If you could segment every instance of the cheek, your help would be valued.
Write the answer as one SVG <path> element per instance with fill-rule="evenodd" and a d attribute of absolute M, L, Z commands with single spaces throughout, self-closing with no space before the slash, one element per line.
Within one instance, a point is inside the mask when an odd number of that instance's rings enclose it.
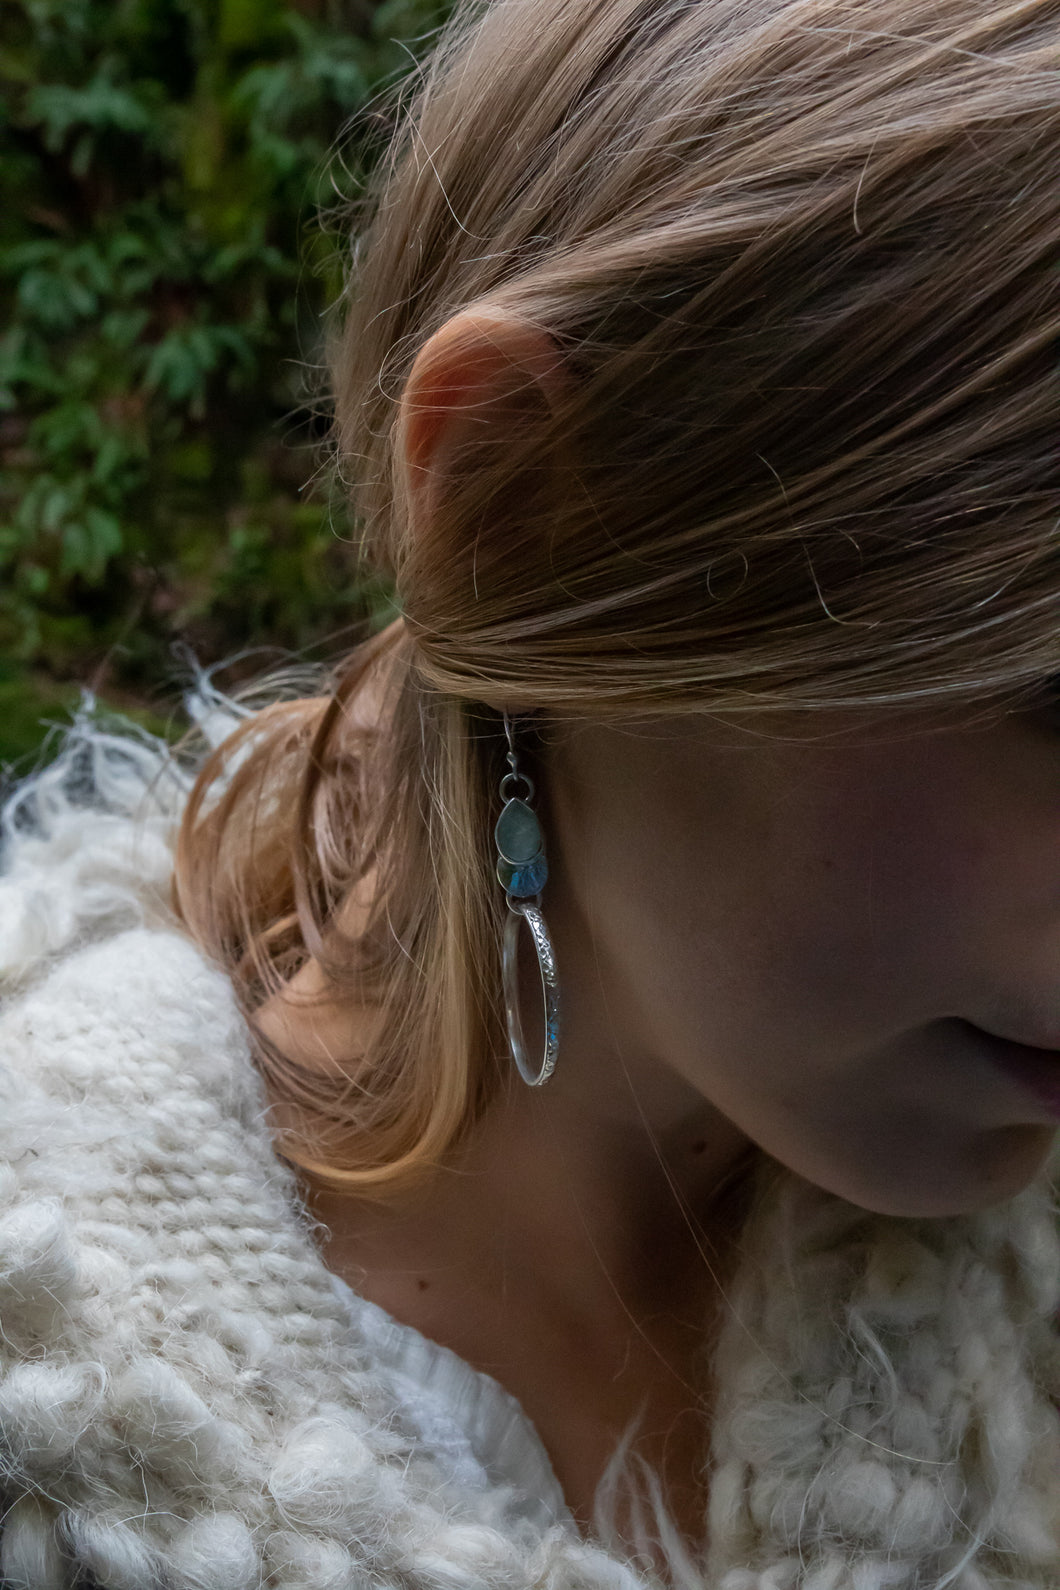
<path fill-rule="evenodd" d="M 794 985 L 812 989 L 856 1028 L 903 1027 L 950 1013 L 995 970 L 1006 937 L 1015 943 L 1027 903 L 1029 877 L 1042 889 L 1033 843 L 1013 839 L 993 814 L 985 816 L 959 776 L 952 781 L 917 765 L 880 768 L 869 758 L 867 764 L 817 783 L 799 808 L 796 827 L 777 826 L 773 838 L 774 954 L 785 959 Z"/>
<path fill-rule="evenodd" d="M 885 800 L 877 789 L 856 784 L 836 792 L 820 809 L 817 822 L 806 822 L 807 849 L 801 863 L 778 873 L 792 946 L 811 952 L 816 973 L 830 986 L 841 985 L 856 972 L 858 984 L 898 976 L 911 989 L 932 986 L 937 970 L 961 955 L 977 887 L 974 844 L 970 836 L 956 833 L 944 814 L 921 800 L 913 810 L 905 801 Z"/>
<path fill-rule="evenodd" d="M 882 800 L 877 787 L 853 781 L 810 792 L 774 811 L 742 848 L 732 846 L 715 868 L 723 886 L 713 892 L 705 923 L 713 946 L 742 994 L 742 1010 L 758 1009 L 762 1020 L 804 1028 L 808 1042 L 850 1044 L 892 1033 L 937 1015 L 937 1004 L 953 997 L 968 955 L 969 930 L 984 891 L 976 881 L 973 836 L 957 836 L 936 812 L 919 807 L 915 821 L 903 803 Z"/>
<path fill-rule="evenodd" d="M 648 903 L 629 928 L 652 987 L 665 990 L 674 1016 L 683 1011 L 685 1053 L 698 1044 L 744 1056 L 767 1048 L 799 1064 L 832 1057 L 832 1063 L 943 1016 L 974 1013 L 984 988 L 1012 982 L 1030 944 L 1023 917 L 1035 868 L 1033 846 L 1019 845 L 961 796 L 966 785 L 925 778 L 920 771 L 848 764 L 787 780 L 781 789 L 716 810 L 696 831 L 690 818 L 677 848 L 647 845 L 635 858 L 635 897 Z"/>
<path fill-rule="evenodd" d="M 1020 745 L 1012 746 L 1008 770 L 989 760 L 982 743 L 960 741 L 946 753 L 912 750 L 887 771 L 868 766 L 821 805 L 823 820 L 817 828 L 817 850 L 840 885 L 835 896 L 846 932 L 835 935 L 837 967 L 890 968 L 910 995 L 925 1002 L 929 1015 L 973 1013 L 1000 992 L 1021 990 L 1028 996 L 1052 986 L 1060 969 L 1060 801 L 1055 800 L 1055 769 L 1050 780 L 1018 779 Z"/>

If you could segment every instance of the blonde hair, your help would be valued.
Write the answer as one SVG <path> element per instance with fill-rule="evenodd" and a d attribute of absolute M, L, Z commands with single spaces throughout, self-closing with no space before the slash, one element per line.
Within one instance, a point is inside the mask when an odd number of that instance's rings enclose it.
<path fill-rule="evenodd" d="M 333 354 L 338 464 L 353 486 L 369 562 L 395 581 L 404 617 L 344 662 L 320 699 L 281 703 L 251 720 L 206 765 L 187 813 L 178 863 L 178 899 L 191 930 L 234 972 L 250 1014 L 311 960 L 316 995 L 362 1013 L 355 1039 L 306 1066 L 274 1040 L 260 1043 L 283 1154 L 330 1186 L 378 1194 L 439 1162 L 494 1093 L 505 1047 L 498 995 L 503 896 L 492 874 L 490 832 L 501 742 L 498 711 L 513 700 L 536 702 L 541 719 L 1014 701 L 1058 668 L 1060 327 L 1060 17 L 1050 0 L 874 0 L 498 0 L 459 7 L 396 134 L 357 253 Z M 395 420 L 413 361 L 436 331 L 469 305 L 533 325 L 554 341 L 568 377 L 554 406 L 528 409 L 513 435 L 465 454 L 430 532 L 412 536 L 396 461 Z"/>

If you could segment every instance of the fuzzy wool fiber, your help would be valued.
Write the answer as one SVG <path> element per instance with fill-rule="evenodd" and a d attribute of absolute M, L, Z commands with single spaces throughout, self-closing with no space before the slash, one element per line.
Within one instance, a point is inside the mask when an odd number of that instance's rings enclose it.
<path fill-rule="evenodd" d="M 368 1350 L 338 1302 L 290 1173 L 272 1151 L 261 1084 L 229 980 L 184 935 L 168 909 L 173 838 L 189 780 L 156 744 L 84 725 L 56 764 L 17 791 L 5 811 L 0 920 L 0 1576 L 8 1590 L 518 1590 L 643 1590 L 650 1573 L 561 1527 L 535 1531 L 501 1487 L 470 1491 L 394 1419 Z M 1060 1588 L 1060 1238 L 1051 1177 L 983 1215 L 936 1221 L 874 1217 L 770 1166 L 767 1191 L 749 1225 L 715 1360 L 718 1388 L 710 1458 L 709 1558 L 690 1573 L 703 1590 L 1043 1590 Z"/>

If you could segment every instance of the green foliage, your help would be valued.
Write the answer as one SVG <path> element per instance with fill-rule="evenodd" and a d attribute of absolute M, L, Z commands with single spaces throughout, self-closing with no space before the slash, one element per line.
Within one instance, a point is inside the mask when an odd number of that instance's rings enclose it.
<path fill-rule="evenodd" d="M 51 720 L 56 723 L 66 721 L 79 702 L 76 687 L 59 685 L 10 666 L 0 666 L 0 771 L 6 764 L 27 769 Z"/>
<path fill-rule="evenodd" d="M 0 66 L 0 654 L 41 678 L 88 677 L 102 670 L 116 685 L 149 687 L 172 671 L 171 646 L 180 637 L 213 658 L 260 641 L 300 649 L 386 605 L 386 593 L 364 587 L 341 506 L 307 499 L 302 487 L 317 471 L 320 424 L 308 393 L 318 359 L 321 312 L 340 284 L 342 261 L 321 243 L 316 208 L 333 197 L 328 151 L 341 127 L 405 69 L 449 8 L 444 0 L 6 0 Z M 366 117 L 340 162 L 348 191 L 356 193 L 375 152 Z M 0 681 L 0 717 L 11 711 L 9 679 Z"/>
<path fill-rule="evenodd" d="M 85 698 L 86 693 L 75 684 L 58 682 L 46 674 L 30 672 L 16 665 L 0 663 L 0 798 L 15 779 L 31 770 L 41 753 L 60 740 L 62 733 Z M 164 716 L 161 712 L 147 709 L 134 700 L 121 698 L 117 703 L 123 715 L 158 737 L 176 739 L 182 728 L 175 715 Z"/>

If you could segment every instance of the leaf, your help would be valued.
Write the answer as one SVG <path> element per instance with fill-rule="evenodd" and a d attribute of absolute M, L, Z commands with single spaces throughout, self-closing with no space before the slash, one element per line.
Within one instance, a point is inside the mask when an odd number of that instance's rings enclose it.
<path fill-rule="evenodd" d="M 75 503 L 75 499 L 69 489 L 64 485 L 52 482 L 44 494 L 39 511 L 39 522 L 42 530 L 54 534 L 58 532 Z"/>
<path fill-rule="evenodd" d="M 123 434 L 113 431 L 103 433 L 98 443 L 91 471 L 91 479 L 95 485 L 106 487 L 121 483 L 123 477 L 133 473 L 138 474 L 140 461 L 139 451 L 130 446 Z"/>
<path fill-rule="evenodd" d="M 30 440 L 44 454 L 56 458 L 82 453 L 93 453 L 101 443 L 101 427 L 99 417 L 93 405 L 81 399 L 73 398 L 48 409 L 34 420 L 30 429 Z"/>
<path fill-rule="evenodd" d="M 76 282 L 72 284 L 54 270 L 34 269 L 25 272 L 19 283 L 16 294 L 16 308 L 27 318 L 49 331 L 64 331 L 74 326 L 81 315 L 92 310 L 96 302 L 92 295 Z"/>
<path fill-rule="evenodd" d="M 97 580 L 102 577 L 107 563 L 121 552 L 123 545 L 122 525 L 116 515 L 97 506 L 88 506 L 84 514 L 84 526 L 89 549 L 89 558 L 86 573 L 90 578 Z"/>
<path fill-rule="evenodd" d="M 6 247 L 0 250 L 0 271 L 5 275 L 14 277 L 31 268 L 47 264 L 53 266 L 62 261 L 65 246 L 59 239 L 44 239 Z"/>
<path fill-rule="evenodd" d="M 184 404 L 202 396 L 204 387 L 203 370 L 189 348 L 186 335 L 178 330 L 171 333 L 151 351 L 144 375 L 144 385 L 150 391 L 159 391 L 174 404 Z"/>
<path fill-rule="evenodd" d="M 72 248 L 67 247 L 64 259 L 64 272 L 70 278 L 78 278 L 93 294 L 102 295 L 113 287 L 114 279 L 108 254 L 93 241 L 86 241 Z"/>
<path fill-rule="evenodd" d="M 115 348 L 126 350 L 135 348 L 150 320 L 150 312 L 142 307 L 129 309 L 113 309 L 104 316 L 100 323 L 100 331 L 103 338 Z"/>
<path fill-rule="evenodd" d="M 28 122 L 40 125 L 48 148 L 57 152 L 73 129 L 90 128 L 96 133 L 113 130 L 151 140 L 155 132 L 154 108 L 131 89 L 114 82 L 102 73 L 80 88 L 65 84 L 40 84 L 31 89 L 26 97 L 24 113 Z"/>
<path fill-rule="evenodd" d="M 75 522 L 65 525 L 62 537 L 59 570 L 60 576 L 66 580 L 87 573 L 92 558 L 89 534 L 83 525 Z"/>

